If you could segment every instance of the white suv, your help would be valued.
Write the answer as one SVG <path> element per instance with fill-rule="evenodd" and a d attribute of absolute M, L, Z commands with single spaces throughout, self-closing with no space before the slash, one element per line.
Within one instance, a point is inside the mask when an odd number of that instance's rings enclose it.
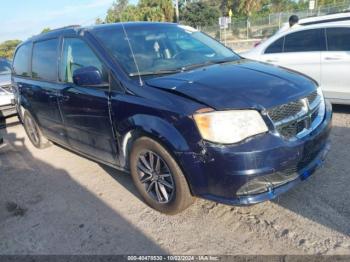
<path fill-rule="evenodd" d="M 276 34 L 258 46 L 245 53 L 241 54 L 244 57 L 274 64 L 295 70 L 310 76 L 318 82 L 323 90 L 326 97 L 333 103 L 346 104 L 350 104 L 350 21 L 339 21 L 341 22 L 322 23 L 300 26 L 294 29 L 290 29 Z"/>
<path fill-rule="evenodd" d="M 11 116 L 16 114 L 16 112 L 14 100 L 14 95 L 12 91 L 11 84 L 11 66 L 9 61 L 5 59 L 0 59 L 0 118 L 7 117 Z"/>

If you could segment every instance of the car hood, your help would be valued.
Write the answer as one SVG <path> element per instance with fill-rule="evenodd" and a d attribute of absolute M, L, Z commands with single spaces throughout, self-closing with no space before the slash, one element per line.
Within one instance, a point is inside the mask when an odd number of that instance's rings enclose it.
<path fill-rule="evenodd" d="M 292 71 L 275 66 L 244 59 L 238 61 L 209 66 L 194 70 L 163 77 L 155 78 L 147 80 L 146 83 L 150 86 L 167 90 L 200 102 L 217 110 L 252 108 L 263 110 L 286 103 L 306 96 L 316 88 L 315 82 L 309 78 Z"/>
<path fill-rule="evenodd" d="M 11 74 L 0 74 L 0 87 L 2 86 L 6 86 L 11 84 Z"/>

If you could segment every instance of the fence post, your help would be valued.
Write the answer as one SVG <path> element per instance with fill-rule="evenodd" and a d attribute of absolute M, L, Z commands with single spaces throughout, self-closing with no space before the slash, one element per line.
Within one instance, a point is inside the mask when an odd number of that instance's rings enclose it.
<path fill-rule="evenodd" d="M 247 19 L 246 24 L 247 24 L 246 29 L 247 29 L 246 34 L 246 39 L 249 39 L 249 19 Z"/>
<path fill-rule="evenodd" d="M 281 11 L 278 15 L 278 28 L 281 28 L 281 18 L 282 14 Z"/>

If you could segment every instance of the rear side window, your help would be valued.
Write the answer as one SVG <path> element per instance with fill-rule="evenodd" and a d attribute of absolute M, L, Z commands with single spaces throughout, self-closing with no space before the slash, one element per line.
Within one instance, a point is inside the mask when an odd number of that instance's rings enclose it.
<path fill-rule="evenodd" d="M 321 29 L 314 29 L 310 30 L 306 30 L 293 33 L 290 34 L 286 36 L 285 35 L 284 52 L 303 52 L 320 51 L 325 50 L 325 38 L 323 33 L 322 35 L 323 30 Z"/>
<path fill-rule="evenodd" d="M 32 77 L 38 79 L 48 81 L 57 81 L 57 56 L 58 46 L 59 42 L 58 39 L 51 39 L 34 43 L 33 49 L 32 64 Z"/>
<path fill-rule="evenodd" d="M 281 38 L 274 42 L 266 49 L 265 54 L 278 53 L 282 53 L 283 51 L 284 41 L 284 37 Z"/>
<path fill-rule="evenodd" d="M 31 51 L 31 44 L 29 43 L 22 45 L 17 51 L 14 58 L 13 65 L 13 70 L 15 75 L 25 77 L 29 77 L 29 62 Z"/>
<path fill-rule="evenodd" d="M 350 51 L 350 28 L 328 28 L 327 30 L 326 28 L 327 35 L 328 51 Z"/>

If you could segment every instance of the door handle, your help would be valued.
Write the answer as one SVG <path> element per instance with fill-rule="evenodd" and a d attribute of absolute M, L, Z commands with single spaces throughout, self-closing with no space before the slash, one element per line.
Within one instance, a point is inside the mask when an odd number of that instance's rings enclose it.
<path fill-rule="evenodd" d="M 339 57 L 326 57 L 325 60 L 331 61 L 340 60 L 343 58 Z"/>
<path fill-rule="evenodd" d="M 271 63 L 277 62 L 280 60 L 276 59 L 267 59 L 266 62 Z"/>

